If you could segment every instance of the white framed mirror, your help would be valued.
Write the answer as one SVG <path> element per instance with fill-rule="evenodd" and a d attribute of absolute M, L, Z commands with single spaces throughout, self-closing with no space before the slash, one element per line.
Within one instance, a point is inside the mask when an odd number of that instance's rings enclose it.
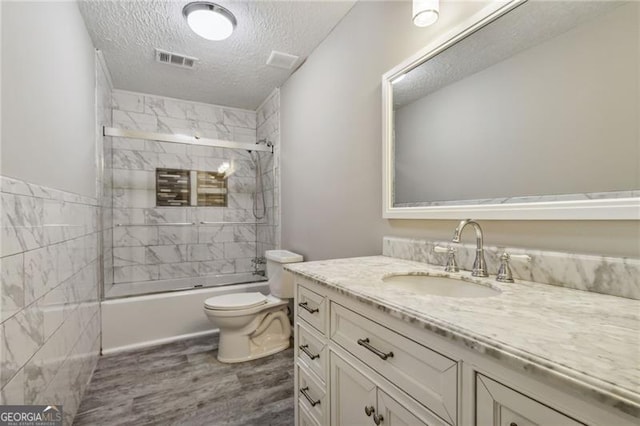
<path fill-rule="evenodd" d="M 639 220 L 640 216 L 640 8 L 639 2 L 519 1 L 496 2 L 384 74 L 382 80 L 383 114 L 383 217 L 414 219 L 457 219 L 461 218 L 527 220 Z"/>

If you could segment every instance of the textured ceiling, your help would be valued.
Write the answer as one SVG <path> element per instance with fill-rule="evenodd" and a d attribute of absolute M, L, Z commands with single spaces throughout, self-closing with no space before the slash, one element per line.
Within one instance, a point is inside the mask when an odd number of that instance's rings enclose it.
<path fill-rule="evenodd" d="M 626 3 L 615 1 L 528 1 L 497 20 L 422 64 L 407 73 L 404 79 L 393 85 L 393 100 L 395 108 L 405 106 L 434 92 L 439 89 L 485 69 L 518 53 L 563 33 L 589 20 L 594 19 Z"/>
<path fill-rule="evenodd" d="M 282 86 L 292 71 L 267 66 L 266 62 L 272 49 L 299 56 L 302 62 L 353 6 L 356 0 L 325 1 L 215 1 L 236 15 L 238 25 L 231 37 L 223 41 L 209 41 L 201 38 L 191 31 L 182 15 L 182 8 L 190 0 L 178 1 L 121 1 L 85 0 L 79 2 L 79 7 L 95 46 L 103 52 L 116 88 L 190 100 L 249 109 L 255 109 L 275 87 Z M 183 69 L 155 62 L 154 53 L 155 47 L 200 59 L 193 69 Z"/>

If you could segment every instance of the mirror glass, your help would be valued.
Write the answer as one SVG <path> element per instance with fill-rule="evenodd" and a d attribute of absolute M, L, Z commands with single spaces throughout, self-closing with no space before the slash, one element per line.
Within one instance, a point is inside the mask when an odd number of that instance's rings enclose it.
<path fill-rule="evenodd" d="M 391 81 L 393 109 L 393 172 L 393 207 L 487 204 L 636 197 L 640 193 L 639 110 L 640 37 L 639 26 L 640 6 L 638 2 L 530 1 L 520 5 Z"/>

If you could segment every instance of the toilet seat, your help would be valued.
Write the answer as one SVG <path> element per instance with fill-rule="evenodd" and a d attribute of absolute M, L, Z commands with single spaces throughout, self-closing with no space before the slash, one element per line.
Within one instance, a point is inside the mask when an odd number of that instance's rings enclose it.
<path fill-rule="evenodd" d="M 231 311 L 243 310 L 265 305 L 268 301 L 267 297 L 260 293 L 256 292 L 250 293 L 235 293 L 212 297 L 205 300 L 205 308 L 210 310 Z"/>
<path fill-rule="evenodd" d="M 241 307 L 232 308 L 227 305 L 222 309 L 218 307 L 213 308 L 209 307 L 209 299 L 206 299 L 204 309 L 206 314 L 211 317 L 226 318 L 250 315 L 280 307 L 288 304 L 287 300 L 282 300 L 271 295 L 263 296 L 259 293 L 260 296 L 246 296 L 244 300 L 252 300 L 253 297 L 253 302 L 250 307 L 239 308 Z M 212 304 L 215 305 L 221 305 L 214 300 Z M 264 302 L 260 302 L 261 298 L 260 295 L 264 298 Z M 248 293 L 240 293 L 244 295 Z M 235 294 L 232 296 L 236 296 L 239 294 Z M 216 297 L 211 299 L 218 299 Z"/>

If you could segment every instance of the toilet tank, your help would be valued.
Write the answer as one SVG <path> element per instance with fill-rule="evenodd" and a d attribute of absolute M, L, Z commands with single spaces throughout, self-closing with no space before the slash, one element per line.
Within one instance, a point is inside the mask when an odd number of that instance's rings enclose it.
<path fill-rule="evenodd" d="M 293 275 L 283 269 L 284 264 L 302 262 L 304 256 L 285 250 L 269 250 L 265 252 L 265 257 L 267 261 L 267 276 L 271 294 L 280 298 L 294 298 L 294 292 Z"/>

